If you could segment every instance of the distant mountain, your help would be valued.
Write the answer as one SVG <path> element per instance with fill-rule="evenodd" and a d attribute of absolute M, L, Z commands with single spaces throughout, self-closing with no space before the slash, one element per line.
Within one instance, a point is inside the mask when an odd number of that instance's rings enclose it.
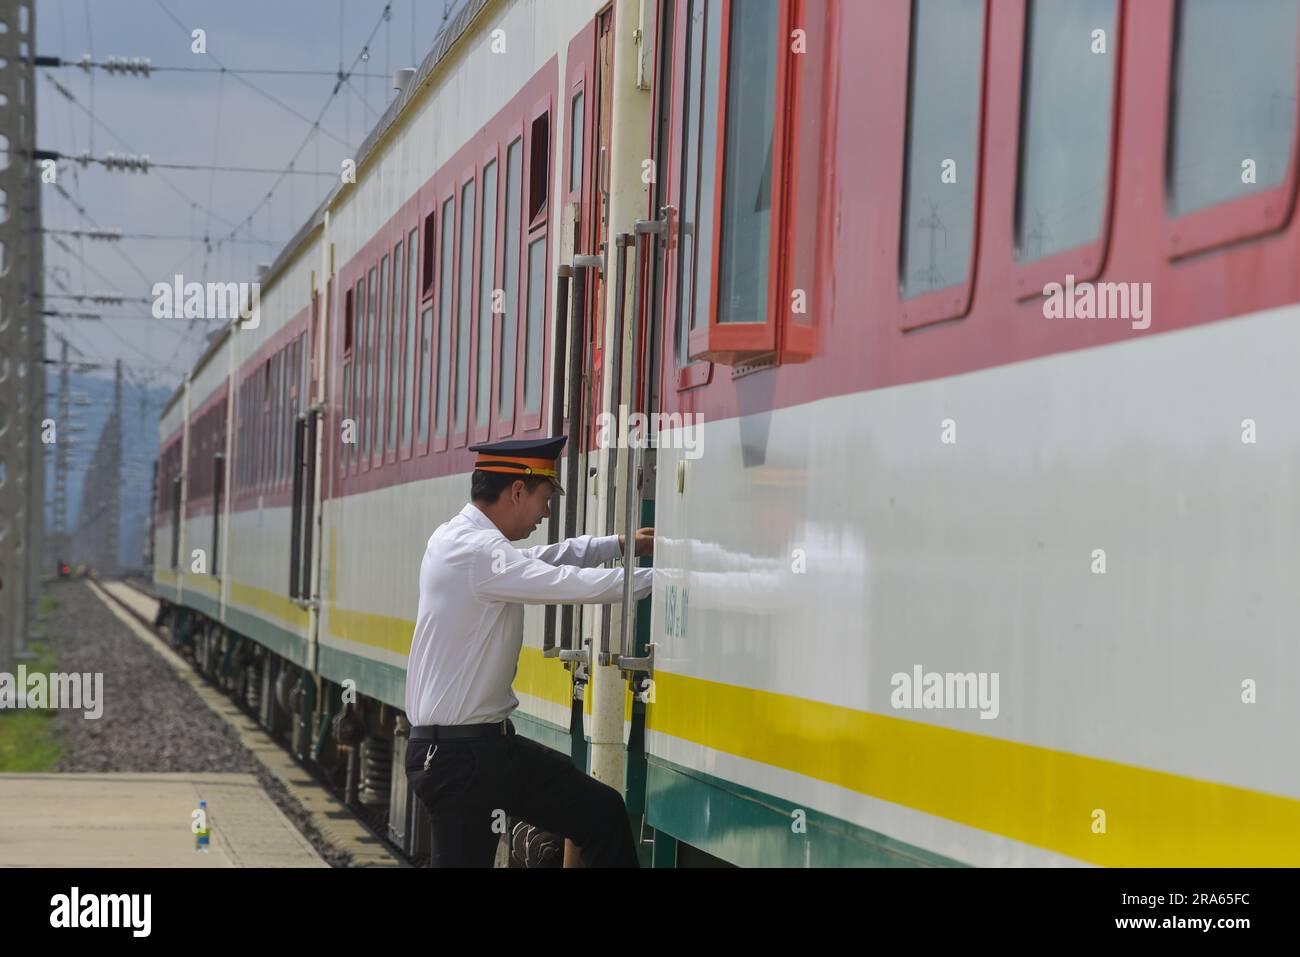
<path fill-rule="evenodd" d="M 163 405 L 173 392 L 164 388 L 140 389 L 124 382 L 122 388 L 122 465 L 118 557 L 124 569 L 142 568 L 151 499 L 152 471 L 159 447 L 158 424 Z M 86 482 L 108 478 L 88 474 L 93 453 L 112 411 L 114 383 L 112 379 L 73 373 L 70 377 L 70 390 L 73 397 L 70 423 L 58 422 L 58 377 L 55 371 L 47 380 L 47 416 L 56 420 L 58 442 L 71 440 L 67 481 L 67 530 L 73 538 L 69 555 L 57 557 L 69 561 L 78 561 L 76 534 L 88 517 L 79 514 Z M 47 447 L 45 466 L 46 535 L 53 534 L 52 505 L 55 476 L 55 445 Z M 82 431 L 72 432 L 68 425 L 78 426 Z"/>

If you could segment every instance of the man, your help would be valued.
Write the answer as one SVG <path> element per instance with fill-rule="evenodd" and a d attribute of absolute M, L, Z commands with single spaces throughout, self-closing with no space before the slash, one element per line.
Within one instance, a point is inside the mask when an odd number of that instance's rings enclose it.
<path fill-rule="evenodd" d="M 551 499 L 560 487 L 556 462 L 565 436 L 541 440 L 516 440 L 469 447 L 478 454 L 471 480 L 471 502 L 431 535 L 421 565 L 417 621 L 408 662 L 405 706 L 412 728 L 405 769 L 412 787 L 432 815 L 432 866 L 491 866 L 505 814 L 573 841 L 587 866 L 637 866 L 638 859 L 621 793 L 576 769 L 571 759 L 515 734 L 508 716 L 519 704 L 511 688 L 522 643 L 524 604 L 610 603 L 622 600 L 624 570 L 593 568 L 623 552 L 623 536 L 579 536 L 553 545 L 516 549 L 510 542 L 527 538 L 549 513 Z M 643 598 L 651 589 L 652 569 L 635 569 L 634 597 Z M 635 555 L 652 553 L 653 528 L 636 532 Z"/>

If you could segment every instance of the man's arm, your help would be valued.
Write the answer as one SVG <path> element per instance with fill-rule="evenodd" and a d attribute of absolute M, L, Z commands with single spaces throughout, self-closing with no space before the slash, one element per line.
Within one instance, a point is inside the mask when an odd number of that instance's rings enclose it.
<path fill-rule="evenodd" d="M 571 565 L 557 566 L 524 554 L 519 550 L 498 543 L 485 545 L 477 554 L 470 575 L 471 585 L 478 597 L 488 600 L 535 604 L 615 603 L 622 600 L 624 571 L 620 569 L 577 568 Z M 651 591 L 654 569 L 634 569 L 634 597 L 639 599 Z"/>
<path fill-rule="evenodd" d="M 533 546 L 517 550 L 521 556 L 541 561 L 553 566 L 575 566 L 589 568 L 601 565 L 606 561 L 620 556 L 619 535 L 601 536 L 581 535 L 554 544 Z"/>

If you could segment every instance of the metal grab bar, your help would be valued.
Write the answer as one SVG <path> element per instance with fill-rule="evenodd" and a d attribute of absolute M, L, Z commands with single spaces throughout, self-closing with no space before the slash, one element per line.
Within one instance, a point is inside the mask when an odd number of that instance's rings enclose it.
<path fill-rule="evenodd" d="M 615 239 L 615 298 L 612 335 L 605 346 L 609 373 L 610 395 L 617 424 L 622 388 L 622 345 L 625 322 L 626 302 L 626 254 L 633 237 L 629 234 L 620 232 Z M 618 449 L 616 441 L 608 447 L 608 462 L 605 486 L 606 514 L 605 530 L 612 535 L 614 528 Z M 610 649 L 612 609 L 608 603 L 602 607 L 602 628 L 598 661 L 603 665 L 612 663 Z M 627 542 L 624 549 L 625 557 L 631 543 Z"/>
<path fill-rule="evenodd" d="M 625 495 L 624 528 L 626 546 L 624 550 L 623 612 L 619 645 L 614 661 L 625 671 L 645 671 L 653 673 L 654 647 L 652 643 L 645 658 L 632 656 L 636 607 L 634 599 L 634 570 L 638 564 L 635 549 L 635 537 L 641 497 L 639 484 L 636 480 L 637 448 L 629 442 L 625 471 Z M 629 405 L 630 412 L 640 411 L 642 406 L 640 384 L 638 380 L 641 332 L 640 316 L 646 270 L 643 260 L 644 239 L 648 238 L 653 246 L 656 237 L 664 233 L 667 225 L 662 221 L 637 220 L 634 227 L 635 264 L 633 307 L 633 333 L 631 337 L 629 363 L 630 374 Z"/>
<path fill-rule="evenodd" d="M 572 275 L 572 268 L 562 264 L 557 270 L 556 312 L 554 343 L 567 343 L 570 283 Z M 555 435 L 562 429 L 565 398 L 564 381 L 565 365 L 561 351 L 553 365 L 552 401 L 550 434 Z M 556 605 L 547 605 L 544 612 L 543 657 L 555 657 L 557 652 L 555 639 L 556 617 Z M 547 529 L 547 544 L 555 544 L 559 539 L 559 515 L 553 510 L 548 518 Z M 571 466 L 568 473 L 569 478 L 573 475 Z"/>

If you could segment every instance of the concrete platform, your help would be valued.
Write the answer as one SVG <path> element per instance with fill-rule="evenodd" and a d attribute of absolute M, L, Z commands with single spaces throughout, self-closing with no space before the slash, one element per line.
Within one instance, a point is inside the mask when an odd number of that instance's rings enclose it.
<path fill-rule="evenodd" d="M 0 867 L 326 867 L 326 863 L 264 792 L 254 775 L 227 773 L 100 773 L 92 774 L 0 774 Z M 209 854 L 196 852 L 191 827 L 192 813 L 205 798 L 212 832 Z"/>

